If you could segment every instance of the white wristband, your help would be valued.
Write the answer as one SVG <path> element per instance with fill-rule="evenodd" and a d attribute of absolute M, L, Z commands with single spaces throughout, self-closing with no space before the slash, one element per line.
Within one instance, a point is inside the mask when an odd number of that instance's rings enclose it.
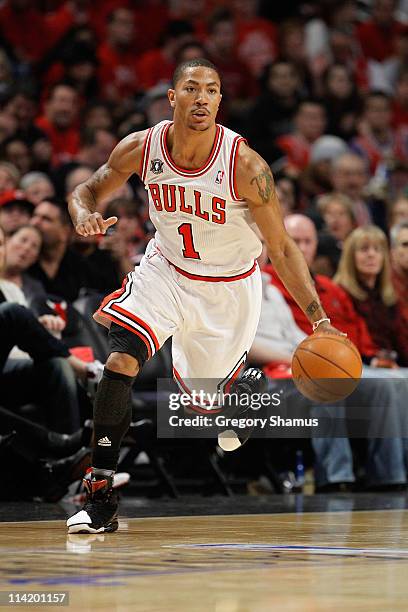
<path fill-rule="evenodd" d="M 331 321 L 329 318 L 325 317 L 326 318 L 322 318 L 312 324 L 312 328 L 314 332 L 315 331 L 321 323 L 326 322 L 331 323 Z"/>

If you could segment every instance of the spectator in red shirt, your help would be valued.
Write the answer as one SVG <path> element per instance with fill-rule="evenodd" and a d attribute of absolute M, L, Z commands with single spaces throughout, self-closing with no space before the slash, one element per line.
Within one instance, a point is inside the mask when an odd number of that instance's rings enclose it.
<path fill-rule="evenodd" d="M 332 324 L 342 331 L 347 333 L 349 338 L 354 342 L 362 354 L 368 357 L 372 356 L 374 352 L 374 347 L 363 319 L 358 316 L 348 295 L 328 277 L 321 275 L 314 275 L 315 286 L 324 310 L 331 319 Z M 315 226 L 309 218 L 303 215 L 296 214 L 285 217 L 285 226 L 288 233 L 296 243 L 304 256 L 309 267 L 312 267 L 316 253 L 318 241 Z M 272 283 L 280 290 L 291 309 L 296 323 L 306 334 L 310 334 L 312 330 L 308 319 L 282 283 L 271 265 L 267 265 L 266 270 L 272 277 Z"/>
<path fill-rule="evenodd" d="M 67 161 L 77 154 L 79 149 L 79 132 L 77 126 L 77 120 L 79 108 L 78 100 L 78 96 L 74 88 L 64 83 L 60 83 L 53 86 L 50 91 L 45 107 L 44 115 L 36 120 L 36 124 L 49 138 L 52 148 L 52 159 L 54 166 Z"/>
<path fill-rule="evenodd" d="M 141 87 L 146 90 L 151 88 L 161 82 L 171 82 L 173 73 L 176 66 L 176 59 L 180 48 L 186 43 L 193 40 L 194 31 L 192 26 L 189 22 L 181 20 L 175 20 L 169 22 L 163 36 L 163 41 L 161 47 L 150 50 L 143 54 L 138 63 L 138 68 Z"/>
<path fill-rule="evenodd" d="M 397 4 L 396 0 L 375 0 L 372 12 L 372 18 L 358 27 L 358 35 L 364 54 L 367 58 L 381 62 L 393 55 L 395 46 L 395 40 L 397 35 L 404 26 L 394 19 L 394 14 Z"/>
<path fill-rule="evenodd" d="M 407 325 L 408 325 L 408 220 L 391 228 L 390 234 L 391 242 L 392 270 L 392 279 L 394 288 Z"/>
<path fill-rule="evenodd" d="M 378 354 L 384 350 L 388 352 L 390 362 L 396 360 L 400 366 L 408 366 L 408 328 L 399 306 L 391 280 L 391 269 L 386 234 L 374 225 L 355 229 L 345 242 L 337 274 L 334 279 L 349 295 L 357 312 L 364 318 L 374 345 Z M 391 357 L 391 352 L 396 352 L 395 357 Z"/>
<path fill-rule="evenodd" d="M 311 145 L 325 132 L 326 119 L 325 110 L 322 104 L 313 100 L 303 100 L 299 105 L 294 120 L 295 130 L 293 134 L 287 134 L 282 136 L 277 139 L 278 146 L 286 153 L 288 168 L 297 174 L 303 170 L 309 165 L 310 159 L 310 153 Z"/>
<path fill-rule="evenodd" d="M 126 8 L 117 8 L 108 17 L 106 40 L 101 44 L 98 50 L 99 68 L 99 77 L 103 95 L 106 99 L 118 103 L 134 95 L 140 90 L 141 86 L 135 54 L 135 25 L 133 12 Z"/>

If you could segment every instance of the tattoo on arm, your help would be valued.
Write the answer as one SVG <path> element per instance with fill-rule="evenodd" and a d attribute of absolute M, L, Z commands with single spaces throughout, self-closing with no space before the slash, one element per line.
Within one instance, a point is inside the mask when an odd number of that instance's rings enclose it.
<path fill-rule="evenodd" d="M 111 171 L 108 165 L 104 164 L 95 172 L 92 178 L 92 181 L 96 184 L 102 183 L 102 182 L 108 178 Z"/>
<path fill-rule="evenodd" d="M 250 184 L 256 183 L 258 190 L 259 195 L 261 198 L 263 203 L 267 203 L 274 192 L 274 183 L 272 175 L 269 169 L 265 169 L 265 170 L 256 176 L 251 179 Z"/>
<path fill-rule="evenodd" d="M 320 306 L 317 301 L 314 300 L 312 303 L 310 303 L 306 310 L 306 313 L 311 316 L 312 315 L 320 308 Z"/>

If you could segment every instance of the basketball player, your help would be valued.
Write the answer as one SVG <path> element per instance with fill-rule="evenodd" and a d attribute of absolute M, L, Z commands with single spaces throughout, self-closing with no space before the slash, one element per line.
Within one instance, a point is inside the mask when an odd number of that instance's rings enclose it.
<path fill-rule="evenodd" d="M 116 216 L 105 219 L 96 211 L 98 203 L 137 172 L 148 190 L 150 217 L 156 229 L 155 237 L 148 245 L 140 266 L 128 275 L 121 289 L 105 298 L 94 317 L 99 322 L 109 327 L 110 352 L 95 400 L 93 466 L 84 478 L 88 498 L 84 507 L 66 522 L 70 533 L 93 533 L 117 530 L 117 499 L 112 487 L 121 441 L 131 421 L 130 396 L 133 380 L 145 363 L 171 335 L 174 376 L 183 390 L 188 392 L 186 381 L 202 377 L 215 380 L 219 389 L 230 389 L 242 368 L 256 332 L 261 306 L 261 277 L 256 261 L 262 250 L 258 227 L 266 242 L 269 256 L 280 276 L 316 329 L 336 332 L 322 309 L 302 254 L 285 231 L 271 173 L 267 163 L 237 134 L 215 122 L 221 98 L 220 78 L 215 66 L 205 59 L 187 61 L 177 67 L 168 97 L 174 113 L 174 121 L 164 121 L 147 130 L 129 135 L 116 146 L 107 162 L 89 180 L 75 188 L 68 207 L 76 230 L 82 236 L 104 234 L 117 220 Z M 260 388 L 260 372 L 254 369 L 233 384 L 256 390 Z"/>

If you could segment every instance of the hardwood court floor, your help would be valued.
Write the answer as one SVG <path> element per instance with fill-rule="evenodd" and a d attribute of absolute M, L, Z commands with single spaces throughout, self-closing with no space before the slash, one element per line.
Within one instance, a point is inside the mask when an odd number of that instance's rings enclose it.
<path fill-rule="evenodd" d="M 14 590 L 70 592 L 70 610 L 102 610 L 120 612 L 243 612 L 296 611 L 309 612 L 348 611 L 392 612 L 408 610 L 408 512 L 404 510 L 293 514 L 174 517 L 124 519 L 115 534 L 88 536 L 84 535 L 66 536 L 63 521 L 14 522 L 0 523 L 0 591 Z M 67 608 L 46 607 L 47 611 Z"/>

